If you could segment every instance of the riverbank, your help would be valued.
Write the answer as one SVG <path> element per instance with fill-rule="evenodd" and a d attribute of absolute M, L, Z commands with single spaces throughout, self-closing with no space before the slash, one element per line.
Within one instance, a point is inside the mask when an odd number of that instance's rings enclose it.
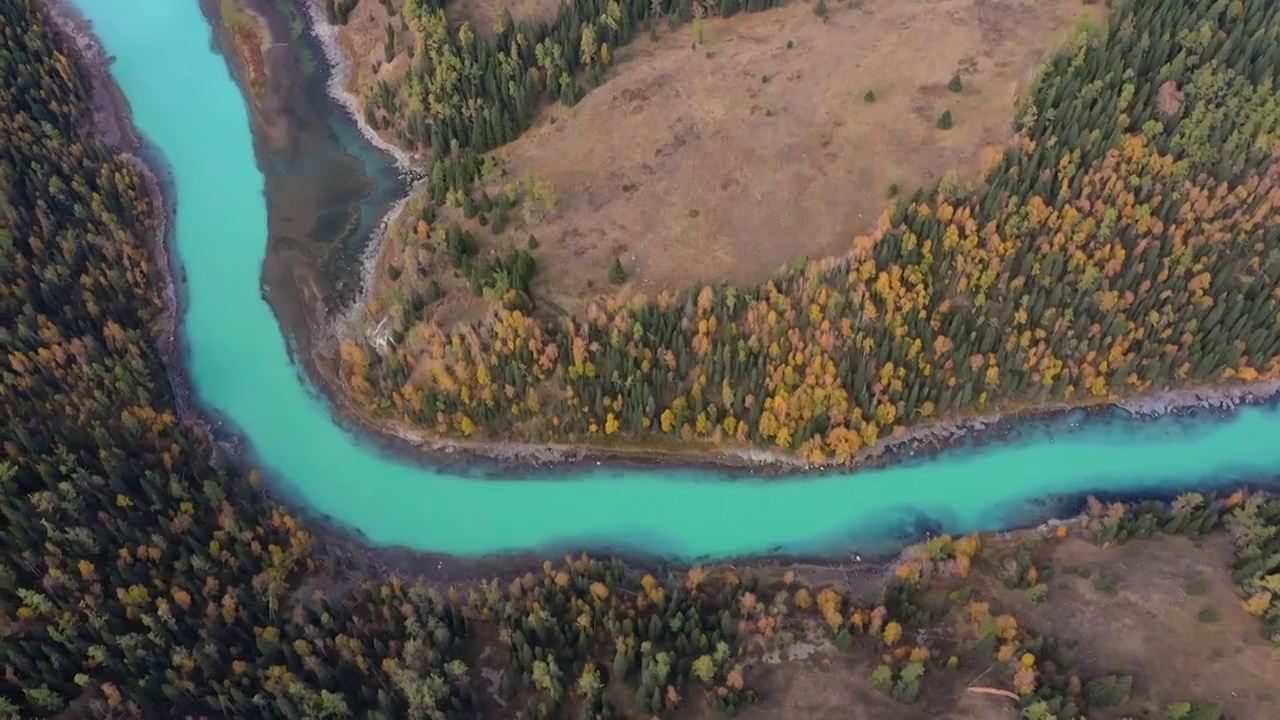
<path fill-rule="evenodd" d="M 371 238 L 377 236 L 388 209 L 404 195 L 396 159 L 370 145 L 356 122 L 336 106 L 327 89 L 330 78 L 322 46 L 309 30 L 308 7 L 277 0 L 201 0 L 200 6 L 213 31 L 212 45 L 224 58 L 248 108 L 257 165 L 264 176 L 269 208 L 267 250 L 261 273 L 262 295 L 271 307 L 293 358 L 315 379 L 310 359 L 329 339 L 334 309 L 353 306 Z"/>
<path fill-rule="evenodd" d="M 1280 380 L 1262 381 L 1239 386 L 1193 388 L 1165 391 L 1141 397 L 1038 406 L 916 425 L 857 453 L 848 463 L 810 463 L 799 457 L 762 448 L 661 445 L 630 446 L 622 442 L 609 446 L 582 443 L 548 443 L 447 439 L 436 438 L 419 429 L 398 422 L 378 423 L 353 406 L 331 372 L 317 367 L 335 421 L 381 450 L 407 463 L 479 478 L 506 479 L 515 476 L 533 479 L 546 475 L 585 474 L 604 467 L 620 470 L 688 469 L 709 471 L 746 470 L 745 479 L 772 478 L 777 480 L 927 461 L 945 453 L 1008 442 L 1022 432 L 1041 430 L 1049 432 L 1072 431 L 1091 425 L 1118 421 L 1138 422 L 1210 412 L 1224 417 L 1244 407 L 1268 405 L 1280 398 Z"/>
<path fill-rule="evenodd" d="M 419 164 L 411 154 L 384 139 L 365 122 L 358 99 L 351 88 L 352 76 L 351 62 L 339 42 L 339 27 L 328 22 L 324 12 L 322 0 L 301 0 L 309 22 L 309 30 L 321 47 L 329 68 L 327 91 L 332 100 L 352 118 L 363 136 L 369 143 L 394 159 L 397 167 L 403 173 L 411 173 Z"/>
<path fill-rule="evenodd" d="M 185 278 L 183 268 L 170 251 L 177 200 L 173 174 L 159 149 L 150 145 L 134 126 L 128 100 L 110 74 L 111 59 L 94 34 L 91 23 L 67 0 L 44 0 L 44 7 L 60 32 L 69 38 L 90 81 L 92 94 L 91 118 L 98 137 L 112 149 L 125 155 L 144 178 L 154 215 L 155 229 L 151 238 L 145 239 L 152 258 L 163 310 L 155 328 L 160 354 L 168 372 L 172 392 L 180 419 L 203 429 L 207 437 L 211 437 L 209 422 L 200 414 L 192 395 L 186 369 L 185 352 L 180 331 L 182 319 Z"/>

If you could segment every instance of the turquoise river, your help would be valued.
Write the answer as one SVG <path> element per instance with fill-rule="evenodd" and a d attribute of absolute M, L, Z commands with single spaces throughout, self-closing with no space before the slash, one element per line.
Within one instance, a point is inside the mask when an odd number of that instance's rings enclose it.
<path fill-rule="evenodd" d="M 607 469 L 496 480 L 466 477 L 395 460 L 336 424 L 328 406 L 293 363 L 275 318 L 259 290 L 268 233 L 264 181 L 255 160 L 247 108 L 223 58 L 211 49 L 211 30 L 195 0 L 129 0 L 127 13 L 116 0 L 76 0 L 115 62 L 111 70 L 129 100 L 137 127 L 168 161 L 176 188 L 175 255 L 187 275 L 185 333 L 191 382 L 201 404 L 232 424 L 251 446 L 256 462 L 277 479 L 292 501 L 363 533 L 371 542 L 463 556 L 575 546 L 638 550 L 686 558 L 730 557 L 764 553 L 831 554 L 894 544 L 925 526 L 955 532 L 1011 527 L 1061 508 L 1059 501 L 1077 502 L 1083 493 L 1162 494 L 1185 488 L 1208 490 L 1275 476 L 1280 468 L 1280 411 L 1250 407 L 1223 419 L 1204 413 L 1193 418 L 1042 424 L 1019 431 L 1016 438 L 883 469 L 769 481 L 730 473 L 676 469 Z"/>

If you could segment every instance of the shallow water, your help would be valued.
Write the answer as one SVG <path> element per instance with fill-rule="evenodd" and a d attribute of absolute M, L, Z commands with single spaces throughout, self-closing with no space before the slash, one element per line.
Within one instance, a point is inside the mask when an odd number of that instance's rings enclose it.
<path fill-rule="evenodd" d="M 398 463 L 334 424 L 328 408 L 291 362 L 277 323 L 258 289 L 268 236 L 263 177 L 256 166 L 245 103 L 223 60 L 210 49 L 211 32 L 195 0 L 130 0 L 128 13 L 110 0 L 76 0 L 117 62 L 111 68 L 132 106 L 135 123 L 171 164 L 177 191 L 176 255 L 189 281 L 184 328 L 192 383 L 202 405 L 247 437 L 260 465 L 276 476 L 295 501 L 364 533 L 372 542 L 468 556 L 566 546 L 627 548 L 682 557 L 726 557 L 772 552 L 811 554 L 890 546 L 927 528 L 958 532 L 1009 527 L 1059 510 L 1087 492 L 1153 494 L 1188 488 L 1207 490 L 1275 476 L 1280 469 L 1280 411 L 1249 408 L 1231 417 L 1166 418 L 1156 421 L 1111 420 L 1072 427 L 1069 420 L 1025 430 L 1013 441 L 950 452 L 926 461 L 849 474 L 769 481 L 687 469 L 605 470 L 557 478 L 541 472 L 530 480 L 484 480 Z"/>

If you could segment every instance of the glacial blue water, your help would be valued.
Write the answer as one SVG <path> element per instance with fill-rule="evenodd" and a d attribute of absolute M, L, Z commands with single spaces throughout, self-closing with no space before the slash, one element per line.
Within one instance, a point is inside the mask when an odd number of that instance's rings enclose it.
<path fill-rule="evenodd" d="M 1143 494 L 1224 487 L 1280 472 L 1280 414 L 1274 409 L 1248 408 L 1229 418 L 1173 418 L 1028 426 L 1014 440 L 949 452 L 925 461 L 851 473 L 765 481 L 747 474 L 676 469 L 601 469 L 558 476 L 540 471 L 522 479 L 486 480 L 399 462 L 335 424 L 328 407 L 292 362 L 275 318 L 259 290 L 267 239 L 267 214 L 263 177 L 255 163 L 246 104 L 222 57 L 211 50 L 211 29 L 194 0 L 129 0 L 127 12 L 118 1 L 75 0 L 116 62 L 111 69 L 131 104 L 136 125 L 170 163 L 176 188 L 175 256 L 186 271 L 187 293 L 184 322 L 190 377 L 201 404 L 238 429 L 262 465 L 292 500 L 365 534 L 370 542 L 466 556 L 567 546 L 625 548 L 682 557 L 727 557 L 771 552 L 810 554 L 892 545 L 924 526 L 958 532 L 1008 527 L 1057 508 L 1057 501 L 1090 492 Z"/>

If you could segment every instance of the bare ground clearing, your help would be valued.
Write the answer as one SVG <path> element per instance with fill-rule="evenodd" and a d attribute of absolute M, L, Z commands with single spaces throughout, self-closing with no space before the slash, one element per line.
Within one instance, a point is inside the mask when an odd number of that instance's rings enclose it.
<path fill-rule="evenodd" d="M 956 586 L 975 590 L 975 600 L 990 600 L 997 611 L 1010 613 L 1034 634 L 1050 636 L 1065 644 L 1078 658 L 1077 672 L 1085 679 L 1114 671 L 1134 674 L 1133 697 L 1121 707 L 1097 710 L 1089 715 L 1104 720 L 1165 717 L 1165 707 L 1174 702 L 1216 703 L 1232 718 L 1280 718 L 1280 665 L 1261 633 L 1261 623 L 1243 610 L 1229 571 L 1233 555 L 1228 534 L 1220 531 L 1199 543 L 1175 536 L 1101 548 L 1079 538 L 1032 540 L 1037 567 L 1054 569 L 1046 602 L 1033 603 L 1027 590 L 1007 590 L 992 571 L 1001 558 L 1029 542 L 1024 534 L 1005 543 L 989 542 L 974 575 Z M 811 718 L 815 720 L 908 720 L 934 718 L 945 720 L 1012 720 L 1020 715 L 1009 701 L 970 694 L 964 690 L 969 684 L 1003 686 L 993 675 L 975 683 L 990 663 L 985 657 L 974 656 L 968 642 L 943 649 L 964 653 L 960 672 L 954 675 L 931 667 L 920 702 L 910 707 L 889 699 L 871 688 L 869 677 L 877 661 L 864 646 L 847 655 L 828 646 L 810 654 L 803 639 L 783 642 L 782 657 L 800 647 L 808 657 L 771 662 L 759 658 L 748 667 L 749 684 L 760 691 L 766 703 L 743 709 L 742 718 Z M 688 717 L 712 716 L 704 710 L 689 710 Z M 1211 621 L 1201 615 L 1208 608 L 1216 612 Z"/>
<path fill-rule="evenodd" d="M 1097 716 L 1102 719 L 1126 717 L 1163 717 L 1163 708 L 1174 701 L 1216 702 L 1233 718 L 1280 718 L 1280 665 L 1261 633 L 1260 621 L 1243 611 L 1229 570 L 1232 558 L 1229 536 L 1219 531 L 1198 544 L 1179 536 L 1102 548 L 1076 538 L 1047 542 L 1041 568 L 1051 560 L 1053 575 L 1047 600 L 1040 604 L 1032 603 L 1026 590 L 1009 590 L 994 582 L 984 590 L 1035 632 L 1076 644 L 1081 673 L 1130 672 L 1135 676 L 1133 696 L 1127 705 Z M 1207 623 L 1200 614 L 1211 608 L 1217 619 Z"/>
<path fill-rule="evenodd" d="M 763 700 L 759 705 L 741 707 L 738 716 L 744 720 L 775 720 L 780 718 L 802 720 L 1016 720 L 1019 715 L 1009 700 L 969 694 L 964 689 L 972 673 L 964 671 L 954 675 L 932 667 L 923 682 L 924 690 L 918 702 L 908 706 L 874 690 L 869 679 L 877 661 L 862 650 L 848 654 L 836 652 L 824 653 L 802 660 L 790 660 L 775 664 L 757 664 L 748 669 L 748 681 L 751 687 L 758 690 Z M 711 720 L 723 716 L 700 702 L 692 705 L 679 717 Z"/>
<path fill-rule="evenodd" d="M 871 0 L 853 9 L 831 3 L 830 23 L 822 23 L 807 3 L 705 23 L 704 44 L 692 49 L 696 30 L 686 26 L 653 42 L 642 36 L 620 52 L 605 82 L 571 110 L 556 105 L 532 131 L 498 151 L 515 178 L 534 177 L 555 187 L 561 202 L 551 217 L 527 229 L 541 240 L 539 291 L 563 301 L 597 294 L 614 256 L 621 256 L 636 291 L 681 290 L 700 280 L 753 284 L 796 258 L 843 254 L 856 234 L 872 229 L 893 183 L 908 193 L 955 170 L 961 180 L 976 180 L 983 151 L 1008 143 L 1016 96 L 1052 49 L 1063 41 L 1083 7 L 1074 0 Z M 941 131 L 935 124 L 943 111 L 951 110 L 955 127 Z M 960 93 L 947 91 L 948 80 L 958 72 L 965 85 Z"/>

